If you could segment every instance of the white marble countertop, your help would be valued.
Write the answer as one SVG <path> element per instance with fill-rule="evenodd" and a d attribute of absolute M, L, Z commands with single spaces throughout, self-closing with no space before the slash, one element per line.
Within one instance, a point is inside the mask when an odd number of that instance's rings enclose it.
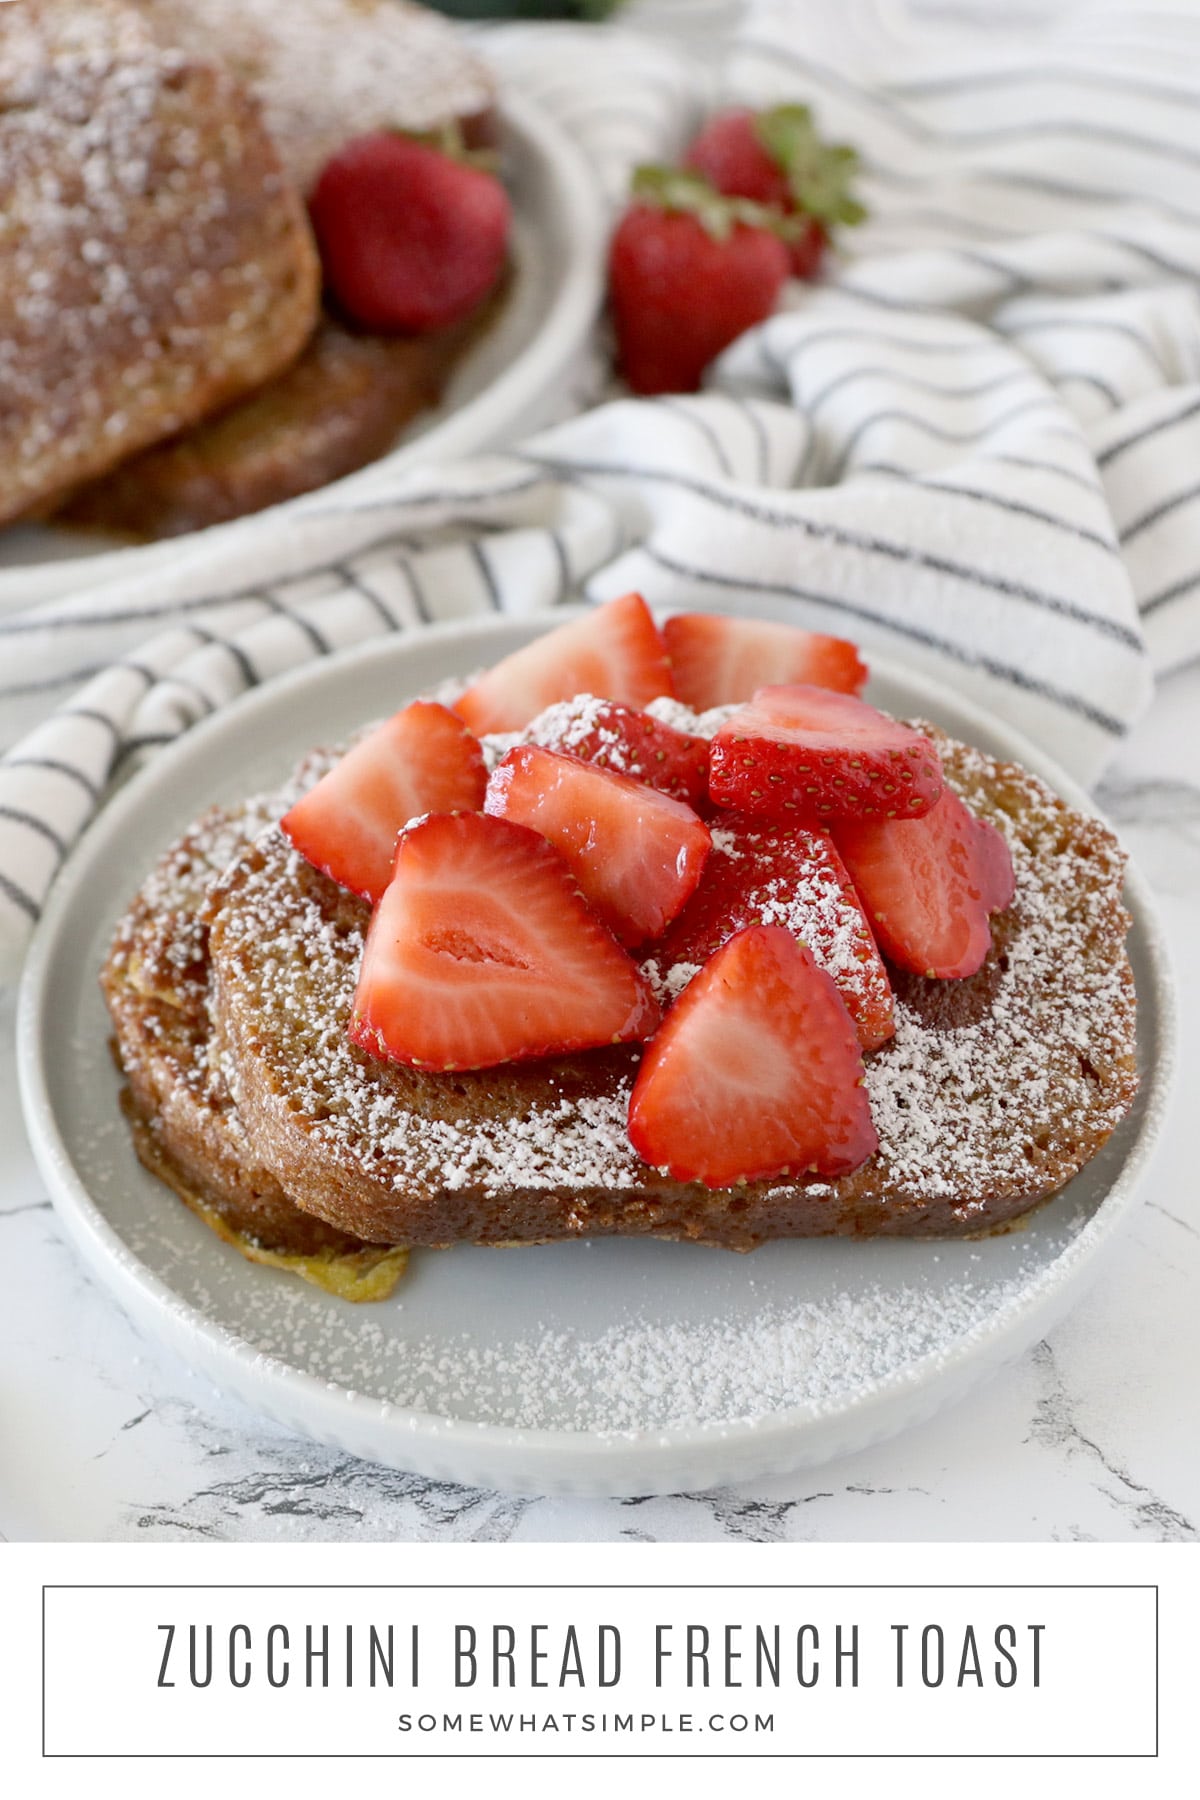
<path fill-rule="evenodd" d="M 638 1501 L 523 1500 L 463 1489 L 374 1467 L 293 1437 L 226 1398 L 133 1328 L 66 1246 L 26 1145 L 14 1086 L 11 994 L 0 1008 L 0 1531 L 9 1540 L 315 1539 L 598 1540 L 1179 1540 L 1200 1536 L 1200 1446 L 1195 1429 L 1195 1372 L 1200 1362 L 1200 1191 L 1188 1100 L 1200 1084 L 1200 1019 L 1183 1003 L 1181 1068 L 1176 1103 L 1140 1209 L 1094 1287 L 1049 1340 L 934 1422 L 850 1459 L 743 1489 Z M 1170 679 L 1102 787 L 1101 799 L 1157 893 L 1182 996 L 1200 993 L 1200 665 Z"/>

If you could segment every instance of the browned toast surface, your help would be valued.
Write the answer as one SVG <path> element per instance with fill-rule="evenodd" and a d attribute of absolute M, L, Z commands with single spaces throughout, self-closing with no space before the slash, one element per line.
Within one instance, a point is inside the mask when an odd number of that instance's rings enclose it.
<path fill-rule="evenodd" d="M 1134 991 L 1124 941 L 1129 920 L 1120 901 L 1123 855 L 1102 823 L 1071 810 L 1033 776 L 938 735 L 948 780 L 977 812 L 998 824 L 1012 848 L 1017 885 L 1013 907 L 994 921 L 993 948 L 983 970 L 965 982 L 933 982 L 896 973 L 897 1036 L 867 1060 L 867 1085 L 881 1148 L 860 1170 L 834 1184 L 759 1181 L 720 1191 L 673 1181 L 640 1163 L 626 1137 L 626 1111 L 637 1052 L 621 1050 L 446 1076 L 375 1060 L 348 1043 L 346 1032 L 368 914 L 366 906 L 303 862 L 277 830 L 267 830 L 211 890 L 212 1009 L 222 1068 L 255 1151 L 299 1205 L 338 1227 L 374 1239 L 419 1244 L 530 1242 L 575 1235 L 650 1234 L 748 1249 L 767 1238 L 832 1234 L 959 1235 L 997 1228 L 1062 1187 L 1102 1145 L 1135 1096 Z"/>
<path fill-rule="evenodd" d="M 348 1297 L 372 1297 L 389 1290 L 402 1264 L 293 1205 L 276 1178 L 256 1157 L 210 1048 L 208 946 L 201 908 L 209 883 L 284 808 L 283 796 L 251 801 L 239 809 L 212 809 L 162 855 L 119 924 L 100 979 L 114 1029 L 114 1048 L 126 1082 L 122 1100 L 140 1159 L 222 1235 L 256 1260 L 281 1263 Z"/>
<path fill-rule="evenodd" d="M 496 317 L 498 295 L 470 317 L 443 330 L 407 340 L 355 332 L 326 313 L 302 354 L 284 373 L 183 432 L 159 440 L 71 496 L 59 515 L 63 522 L 134 539 L 163 538 L 215 525 L 293 498 L 347 475 L 388 452 L 412 420 L 437 403 L 458 359 Z M 350 137 L 386 127 L 431 133 L 454 125 L 472 142 L 489 138 L 495 89 L 486 67 L 462 34 L 425 9 L 391 0 L 306 0 L 298 7 L 281 0 L 142 0 L 141 11 L 158 44 L 192 55 L 215 55 L 256 98 L 290 181 L 305 192 L 325 161 Z"/>
<path fill-rule="evenodd" d="M 0 466 L 0 522 L 40 510 L 152 442 L 186 427 L 269 380 L 299 355 L 317 320 L 320 270 L 302 202 L 246 89 L 216 62 L 160 44 L 137 9 L 109 0 L 20 0 L 0 8 Z"/>
<path fill-rule="evenodd" d="M 297 362 L 284 374 L 219 415 L 166 442 L 155 445 L 75 495 L 60 516 L 69 523 L 138 538 L 163 538 L 221 523 L 301 495 L 352 472 L 390 451 L 404 427 L 438 400 L 457 360 L 494 316 L 490 302 L 467 319 L 438 332 L 406 340 L 350 331 L 327 315 Z"/>

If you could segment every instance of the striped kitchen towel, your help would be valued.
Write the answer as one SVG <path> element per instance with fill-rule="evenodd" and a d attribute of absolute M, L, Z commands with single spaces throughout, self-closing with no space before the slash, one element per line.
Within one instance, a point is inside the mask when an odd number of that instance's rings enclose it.
<path fill-rule="evenodd" d="M 487 610 L 517 613 L 637 587 L 659 606 L 745 610 L 848 636 L 939 678 L 1022 727 L 1084 781 L 1095 779 L 1152 696 L 1154 677 L 1200 652 L 1200 16 L 1159 2 L 1152 17 L 1115 4 L 1043 5 L 1013 26 L 1011 7 L 926 8 L 920 0 L 751 5 L 719 74 L 724 98 L 810 101 L 825 132 L 860 146 L 871 219 L 820 287 L 791 289 L 779 313 L 728 350 L 704 395 L 639 402 L 616 396 L 513 448 L 451 465 L 381 472 L 361 493 L 316 495 L 281 522 L 267 515 L 188 546 L 170 566 L 0 617 L 0 966 L 13 971 L 61 861 L 116 779 L 250 687 L 301 663 L 373 637 Z M 615 200 L 632 161 L 673 153 L 712 96 L 713 78 L 680 53 L 631 32 L 512 27 L 489 40 L 503 78 L 567 120 Z"/>

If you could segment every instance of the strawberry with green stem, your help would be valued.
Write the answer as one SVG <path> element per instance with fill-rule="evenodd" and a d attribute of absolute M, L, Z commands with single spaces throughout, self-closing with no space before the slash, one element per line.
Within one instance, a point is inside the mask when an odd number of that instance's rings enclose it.
<path fill-rule="evenodd" d="M 867 212 L 851 190 L 858 170 L 858 155 L 850 145 L 825 143 L 818 134 L 809 107 L 789 103 L 758 112 L 738 108 L 716 115 L 691 144 L 684 160 L 722 194 L 739 196 L 781 211 L 796 220 L 799 228 L 791 244 L 791 272 L 802 280 L 815 279 L 825 248 L 839 227 L 861 223 Z"/>
<path fill-rule="evenodd" d="M 743 198 L 723 196 L 697 174 L 647 165 L 635 171 L 632 203 L 617 226 L 610 249 L 609 291 L 621 372 L 635 393 L 695 392 L 709 363 L 738 336 L 770 315 L 789 271 L 785 239 L 794 228 L 781 212 Z"/>

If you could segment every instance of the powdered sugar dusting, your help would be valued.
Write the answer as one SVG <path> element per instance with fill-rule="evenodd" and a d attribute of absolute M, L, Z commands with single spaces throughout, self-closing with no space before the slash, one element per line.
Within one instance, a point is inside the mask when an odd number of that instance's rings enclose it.
<path fill-rule="evenodd" d="M 554 1251 L 554 1278 L 569 1303 L 552 1311 L 543 1301 L 528 1322 L 502 1324 L 493 1316 L 483 1334 L 462 1320 L 463 1296 L 470 1296 L 472 1277 L 505 1285 L 509 1259 L 489 1252 L 489 1266 L 468 1271 L 455 1303 L 444 1283 L 433 1298 L 434 1324 L 413 1298 L 376 1309 L 347 1309 L 292 1282 L 255 1276 L 250 1290 L 212 1278 L 213 1264 L 170 1241 L 168 1216 L 150 1214 L 125 1234 L 133 1252 L 156 1267 L 208 1318 L 227 1317 L 236 1305 L 235 1328 L 267 1366 L 300 1369 L 336 1390 L 351 1390 L 379 1403 L 401 1428 L 409 1411 L 437 1421 L 637 1439 L 647 1433 L 753 1425 L 798 1407 L 816 1416 L 832 1414 L 928 1358 L 934 1364 L 961 1353 L 1025 1298 L 1038 1272 L 1078 1234 L 1081 1220 L 1070 1218 L 1038 1239 L 1005 1239 L 987 1247 L 928 1247 L 923 1259 L 951 1265 L 931 1278 L 897 1277 L 886 1282 L 833 1278 L 801 1297 L 786 1297 L 786 1283 L 757 1283 L 758 1259 L 736 1263 L 735 1301 L 694 1298 L 689 1316 L 663 1316 L 656 1305 L 619 1300 L 601 1327 L 564 1318 L 580 1282 L 596 1281 L 594 1266 L 563 1265 L 560 1255 L 586 1256 L 586 1245 Z M 680 1249 L 671 1279 L 702 1273 L 704 1253 Z M 600 1278 L 607 1292 L 620 1277 L 610 1266 Z"/>
<path fill-rule="evenodd" d="M 635 776 L 642 773 L 634 747 L 611 723 L 613 701 L 585 693 L 549 705 L 520 731 L 489 735 L 483 739 L 485 759 L 490 771 L 510 749 L 518 745 L 533 744 L 569 753 L 587 752 L 589 760 L 601 761 L 607 769 Z M 731 708 L 716 709 L 705 715 L 695 715 L 675 700 L 653 700 L 644 711 L 686 735 L 711 736 Z M 658 710 L 666 706 L 671 717 Z"/>
<path fill-rule="evenodd" d="M 226 71 L 208 59 L 211 41 L 189 58 L 173 39 L 156 39 L 144 10 L 104 0 L 82 5 L 0 5 L 0 182 L 5 278 L 0 294 L 0 449 L 5 467 L 0 516 L 9 517 L 92 475 L 273 373 L 315 321 L 317 269 L 297 199 L 288 188 L 252 103 Z"/>
<path fill-rule="evenodd" d="M 671 697 L 664 696 L 652 700 L 645 709 L 655 718 L 679 731 L 711 739 L 723 723 L 739 709 L 737 705 L 730 704 L 718 706 L 699 713 L 694 712 L 683 703 Z"/>
<path fill-rule="evenodd" d="M 474 1332 L 471 1298 L 482 1252 L 421 1259 L 433 1292 L 424 1311 L 420 1291 L 379 1309 L 351 1309 L 292 1282 L 248 1268 L 216 1246 L 197 1243 L 195 1223 L 169 1202 L 148 1207 L 115 1132 L 93 1133 L 80 1164 L 128 1247 L 205 1318 L 228 1326 L 272 1371 L 299 1367 L 334 1391 L 357 1390 L 407 1427 L 409 1410 L 449 1423 L 639 1438 L 647 1433 L 751 1424 L 796 1407 L 828 1415 L 929 1359 L 940 1363 L 985 1338 L 1066 1245 L 1079 1239 L 1080 1218 L 1055 1207 L 1024 1232 L 982 1245 L 894 1245 L 882 1283 L 857 1276 L 872 1247 L 779 1245 L 743 1262 L 670 1247 L 564 1245 L 515 1259 L 539 1275 L 534 1306 Z M 975 1008 L 941 1020 L 929 1010 L 932 985 L 910 980 L 899 997 L 897 1039 L 868 1060 L 868 1088 L 896 1198 L 952 1192 L 969 1220 L 980 1173 L 1030 1180 L 1030 1151 L 1068 1173 L 1125 1110 L 1132 1088 L 1112 1075 L 1131 1055 L 1133 997 L 1121 949 L 1120 852 L 1104 828 L 1067 813 L 1039 782 L 964 747 L 944 747 L 950 784 L 1005 832 L 1013 853 L 1018 892 Z M 548 1161 L 579 1169 L 581 1181 L 637 1182 L 623 1146 L 625 1081 L 601 1096 L 553 1092 L 510 1142 L 471 1146 L 471 1155 L 497 1158 L 500 1183 L 540 1179 Z M 282 809 L 279 798 L 252 802 L 233 839 L 216 819 L 202 836 L 200 861 L 208 868 L 245 854 L 250 829 L 287 862 L 286 881 L 301 884 L 305 873 L 268 822 Z M 312 913 L 291 912 L 298 938 L 307 919 L 320 938 L 317 952 L 343 985 L 355 959 L 354 933 L 331 916 L 327 897 Z M 453 1181 L 474 1177 L 453 1105 L 413 1123 Z M 193 905 L 201 867 L 176 863 L 150 878 L 154 906 Z M 604 1254 L 606 1267 L 591 1320 L 572 1317 L 579 1283 Z M 242 929 L 271 929 L 285 898 L 255 892 Z M 354 1130 L 402 1128 L 402 1109 L 376 1088 L 377 1121 L 365 1109 Z M 488 1258 L 487 1292 L 507 1290 L 506 1260 Z M 663 1269 L 687 1303 L 663 1306 Z M 297 948 L 283 939 L 269 947 L 278 968 Z"/>
<path fill-rule="evenodd" d="M 948 779 L 972 806 L 996 821 L 1010 841 L 1017 884 L 1014 906 L 997 925 L 997 951 L 982 975 L 964 983 L 930 983 L 897 974 L 896 1037 L 868 1058 L 866 1084 L 880 1141 L 880 1154 L 835 1187 L 811 1185 L 808 1193 L 896 1209 L 943 1201 L 964 1225 L 1000 1197 L 1044 1193 L 1069 1178 L 1124 1114 L 1132 1094 L 1132 990 L 1122 944 L 1126 918 L 1118 903 L 1123 858 L 1104 827 L 1071 814 L 1036 779 L 948 741 L 943 746 Z M 367 910 L 303 865 L 276 832 L 268 831 L 237 873 L 235 893 L 219 916 L 227 963 L 225 1020 L 255 1021 L 254 1036 L 278 1047 L 274 1078 L 309 1120 L 310 1141 L 339 1167 L 356 1170 L 399 1194 L 415 1189 L 503 1196 L 519 1190 L 571 1189 L 639 1194 L 654 1178 L 635 1157 L 626 1137 L 627 1077 L 599 1083 L 585 1092 L 556 1087 L 553 1063 L 541 1090 L 511 1106 L 465 1107 L 455 1094 L 505 1090 L 506 1071 L 431 1080 L 415 1102 L 407 1077 L 352 1048 L 345 1038 Z M 654 981 L 667 999 L 689 978 L 654 968 Z M 784 1202 L 789 1190 L 759 1182 L 746 1193 Z M 228 1073 L 235 1092 L 242 1076 L 235 1053 Z"/>
<path fill-rule="evenodd" d="M 291 1109 L 306 1117 L 311 1147 L 344 1166 L 365 1167 L 398 1193 L 422 1186 L 503 1194 L 513 1188 L 622 1187 L 635 1177 L 639 1165 L 624 1131 L 630 1083 L 619 1080 L 599 1094 L 557 1092 L 553 1069 L 526 1106 L 478 1118 L 478 1100 L 503 1082 L 505 1071 L 463 1072 L 453 1078 L 423 1077 L 371 1058 L 350 1044 L 347 1031 L 369 913 L 367 907 L 319 876 L 271 828 L 231 875 L 237 893 L 219 911 L 217 929 L 218 1016 L 235 1043 L 222 1062 L 234 1099 L 245 1101 L 245 1073 L 236 1043 L 239 1022 L 281 1057 Z"/>
<path fill-rule="evenodd" d="M 661 1006 L 666 1010 L 701 969 L 701 964 L 682 961 L 664 967 L 658 958 L 650 957 L 643 961 L 640 966 Z"/>
<path fill-rule="evenodd" d="M 556 1428 L 609 1435 L 749 1424 L 802 1405 L 819 1414 L 878 1383 L 918 1356 L 936 1355 L 977 1332 L 1023 1285 L 1016 1279 L 998 1284 L 964 1282 L 931 1307 L 928 1294 L 906 1283 L 853 1295 L 842 1289 L 821 1302 L 765 1306 L 750 1326 L 745 1319 L 658 1324 L 643 1319 L 623 1322 L 591 1338 L 577 1331 L 546 1328 L 500 1346 L 481 1345 L 466 1332 L 409 1344 L 395 1402 L 427 1413 L 454 1414 L 468 1395 L 472 1416 L 488 1424 L 524 1429 Z"/>
<path fill-rule="evenodd" d="M 268 127 L 294 180 L 305 191 L 330 155 L 350 137 L 385 129 L 431 131 L 451 120 L 481 114 L 493 103 L 493 83 L 482 61 L 462 35 L 427 9 L 389 0 L 148 0 L 149 12 L 163 38 L 197 53 L 213 53 L 214 45 L 259 96 Z"/>

